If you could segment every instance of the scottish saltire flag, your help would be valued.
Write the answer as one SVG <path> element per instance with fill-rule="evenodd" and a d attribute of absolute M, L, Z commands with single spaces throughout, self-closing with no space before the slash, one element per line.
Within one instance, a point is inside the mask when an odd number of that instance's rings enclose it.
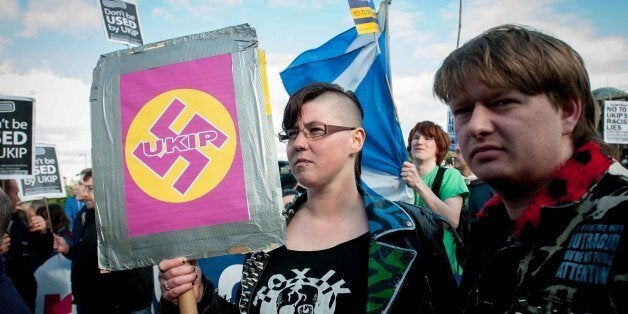
<path fill-rule="evenodd" d="M 344 88 L 355 92 L 364 109 L 364 125 L 367 135 L 362 162 L 362 180 L 368 188 L 389 199 L 411 201 L 412 194 L 406 193 L 406 187 L 399 177 L 402 163 L 408 159 L 402 133 L 396 114 L 396 110 L 392 98 L 390 75 L 387 50 L 387 2 L 382 1 L 378 15 L 378 23 L 382 31 L 374 34 L 359 35 L 354 27 L 338 35 L 318 48 L 306 51 L 300 55 L 280 74 L 285 88 L 290 95 L 307 84 L 314 82 L 325 82 L 338 84 Z"/>

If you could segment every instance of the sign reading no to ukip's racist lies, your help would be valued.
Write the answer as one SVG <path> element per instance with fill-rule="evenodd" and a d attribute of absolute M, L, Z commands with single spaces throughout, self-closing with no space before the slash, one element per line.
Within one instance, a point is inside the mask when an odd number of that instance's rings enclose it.
<path fill-rule="evenodd" d="M 103 55 L 96 66 L 92 88 L 92 128 L 94 181 L 99 235 L 99 264 L 106 269 L 117 270 L 157 264 L 161 259 L 179 256 L 196 258 L 267 249 L 283 242 L 283 221 L 281 217 L 281 194 L 271 119 L 267 101 L 261 51 L 257 49 L 255 31 L 246 24 L 139 47 L 132 52 L 125 50 Z"/>
<path fill-rule="evenodd" d="M 30 97 L 0 96 L 0 161 L 0 179 L 8 179 L 27 178 L 33 175 L 34 146 L 33 135 L 34 126 L 35 100 Z"/>
<path fill-rule="evenodd" d="M 604 119 L 603 123 L 604 127 L 604 141 L 608 143 L 619 144 L 628 144 L 628 101 L 604 101 Z"/>

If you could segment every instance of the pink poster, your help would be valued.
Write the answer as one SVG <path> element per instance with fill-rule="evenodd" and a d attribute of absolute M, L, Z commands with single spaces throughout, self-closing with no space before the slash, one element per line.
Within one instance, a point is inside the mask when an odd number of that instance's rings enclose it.
<path fill-rule="evenodd" d="M 126 204 L 129 236 L 139 236 L 206 226 L 245 221 L 249 219 L 237 119 L 231 55 L 227 54 L 139 71 L 122 75 L 120 81 L 121 116 L 125 172 L 124 189 Z"/>

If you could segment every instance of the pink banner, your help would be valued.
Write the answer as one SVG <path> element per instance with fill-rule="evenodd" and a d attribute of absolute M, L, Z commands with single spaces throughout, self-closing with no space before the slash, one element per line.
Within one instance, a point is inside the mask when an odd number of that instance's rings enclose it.
<path fill-rule="evenodd" d="M 120 79 L 121 114 L 125 172 L 124 189 L 126 202 L 129 236 L 138 236 L 213 225 L 245 221 L 249 219 L 246 195 L 233 81 L 231 56 L 227 54 L 150 69 L 122 75 Z"/>

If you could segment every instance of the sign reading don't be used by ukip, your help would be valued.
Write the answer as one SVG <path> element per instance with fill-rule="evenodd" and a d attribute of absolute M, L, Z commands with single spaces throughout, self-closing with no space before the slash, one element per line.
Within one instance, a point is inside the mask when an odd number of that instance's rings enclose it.
<path fill-rule="evenodd" d="M 96 68 L 92 88 L 92 130 L 94 182 L 99 231 L 99 262 L 103 268 L 115 270 L 157 264 L 161 259 L 179 256 L 197 258 L 266 249 L 283 241 L 283 221 L 280 214 L 281 196 L 271 117 L 267 110 L 261 51 L 257 49 L 255 31 L 247 25 L 240 25 L 138 47 L 131 53 L 125 50 L 103 55 Z"/>
<path fill-rule="evenodd" d="M 24 201 L 46 198 L 65 198 L 66 196 L 63 178 L 60 172 L 60 168 L 58 162 L 55 145 L 37 144 L 35 148 L 35 165 L 32 177 L 23 179 L 19 181 L 20 185 L 20 199 Z"/>
<path fill-rule="evenodd" d="M 103 18 L 103 24 L 105 33 L 110 41 L 126 44 L 130 46 L 138 46 L 143 44 L 142 35 L 138 10 L 135 1 L 127 0 L 98 0 Z"/>
<path fill-rule="evenodd" d="M 30 177 L 33 173 L 33 155 L 34 143 L 33 139 L 35 104 L 35 100 L 31 98 L 11 96 L 0 96 L 0 161 L 0 179 L 13 179 Z"/>

